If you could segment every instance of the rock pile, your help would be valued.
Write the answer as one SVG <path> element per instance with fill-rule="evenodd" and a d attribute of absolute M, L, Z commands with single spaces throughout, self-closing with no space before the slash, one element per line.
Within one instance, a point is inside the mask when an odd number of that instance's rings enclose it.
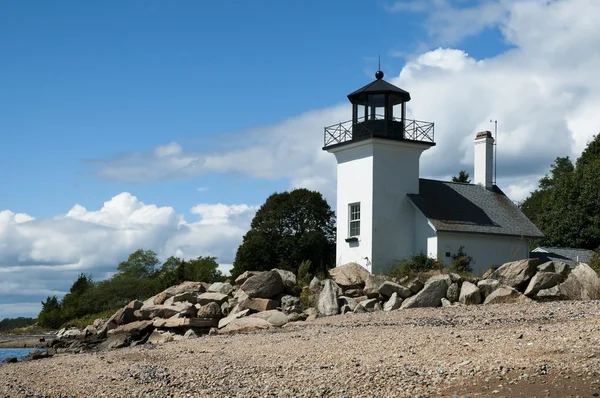
<path fill-rule="evenodd" d="M 246 272 L 237 278 L 234 285 L 226 282 L 209 285 L 201 282 L 186 282 L 168 289 L 144 301 L 133 301 L 105 320 L 99 319 L 81 331 L 77 329 L 60 330 L 51 345 L 53 352 L 77 352 L 92 348 L 117 348 L 147 343 L 156 344 L 213 333 L 232 333 L 281 327 L 290 322 L 309 320 L 322 316 L 341 314 L 399 310 L 412 308 L 505 303 L 558 300 L 587 300 L 600 299 L 600 279 L 588 265 L 580 263 L 572 268 L 562 262 L 548 262 L 540 265 L 537 259 L 529 259 L 504 264 L 496 270 L 487 272 L 482 278 L 466 278 L 454 273 L 433 272 L 397 282 L 385 277 L 373 275 L 357 263 L 350 263 L 330 270 L 330 279 L 321 280 L 314 277 L 309 286 L 300 289 L 292 272 L 275 269 L 263 272 Z"/>

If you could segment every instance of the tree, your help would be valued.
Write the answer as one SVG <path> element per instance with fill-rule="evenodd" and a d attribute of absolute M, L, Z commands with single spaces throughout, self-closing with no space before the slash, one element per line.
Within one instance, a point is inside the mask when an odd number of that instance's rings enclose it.
<path fill-rule="evenodd" d="M 469 178 L 469 172 L 468 174 L 465 170 L 461 170 L 459 173 L 458 178 L 457 176 L 453 176 L 452 178 L 452 182 L 466 183 L 470 183 L 471 181 Z"/>
<path fill-rule="evenodd" d="M 59 328 L 63 322 L 63 318 L 61 310 L 61 306 L 59 301 L 55 295 L 51 297 L 47 297 L 46 302 L 42 301 L 42 309 L 38 317 L 38 324 L 43 327 L 52 328 Z"/>
<path fill-rule="evenodd" d="M 88 275 L 81 273 L 76 281 L 75 281 L 70 290 L 62 299 L 61 306 L 64 318 L 69 319 L 75 318 L 83 315 L 86 313 L 86 309 L 82 304 L 81 297 L 85 292 L 94 287 L 94 284 L 91 275 Z"/>
<path fill-rule="evenodd" d="M 124 275 L 140 279 L 155 277 L 157 271 L 156 266 L 160 264 L 160 262 L 155 251 L 139 249 L 128 257 L 128 260 L 120 263 L 117 268 L 120 275 Z"/>
<path fill-rule="evenodd" d="M 275 193 L 268 197 L 266 201 L 257 212 L 251 223 L 251 228 L 243 238 L 243 242 L 238 249 L 235 258 L 231 275 L 235 277 L 248 270 L 269 270 L 275 268 L 282 268 L 297 273 L 298 268 L 303 261 L 310 260 L 312 273 L 318 270 L 324 271 L 335 262 L 335 215 L 321 194 L 317 192 L 304 189 L 296 189 L 289 192 Z"/>

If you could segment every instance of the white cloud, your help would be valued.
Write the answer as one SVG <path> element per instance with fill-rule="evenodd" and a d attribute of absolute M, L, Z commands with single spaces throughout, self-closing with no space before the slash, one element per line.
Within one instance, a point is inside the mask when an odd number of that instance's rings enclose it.
<path fill-rule="evenodd" d="M 108 201 L 98 210 L 88 210 L 77 204 L 64 215 L 46 219 L 38 219 L 5 211 L 0 212 L 0 302 L 9 303 L 19 297 L 38 302 L 50 295 L 63 295 L 81 272 L 92 273 L 95 279 L 109 277 L 119 262 L 125 260 L 129 254 L 140 248 L 154 250 L 163 259 L 171 255 L 187 258 L 202 256 L 216 256 L 223 269 L 230 269 L 237 249 L 257 208 L 243 204 L 201 204 L 194 207 L 190 213 L 200 216 L 198 220 L 188 221 L 171 207 L 160 207 L 144 203 L 125 191 Z M 39 303 L 35 309 L 39 312 Z"/>

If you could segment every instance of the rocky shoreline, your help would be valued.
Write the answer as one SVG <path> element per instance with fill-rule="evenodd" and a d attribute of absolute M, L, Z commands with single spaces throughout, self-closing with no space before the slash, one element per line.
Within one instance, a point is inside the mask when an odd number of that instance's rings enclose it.
<path fill-rule="evenodd" d="M 557 397 L 594 396 L 600 389 L 600 301 L 561 301 L 433 308 L 418 308 L 399 311 L 338 315 L 242 334 L 206 335 L 199 338 L 158 345 L 144 345 L 108 351 L 60 355 L 44 360 L 18 363 L 0 367 L 0 397 L 123 397 L 221 397 L 398 396 L 402 397 L 453 396 L 544 396 Z"/>
<path fill-rule="evenodd" d="M 0 348 L 45 348 L 49 345 L 52 340 L 56 338 L 56 334 L 47 334 L 17 335 L 8 334 L 4 335 L 0 335 Z"/>

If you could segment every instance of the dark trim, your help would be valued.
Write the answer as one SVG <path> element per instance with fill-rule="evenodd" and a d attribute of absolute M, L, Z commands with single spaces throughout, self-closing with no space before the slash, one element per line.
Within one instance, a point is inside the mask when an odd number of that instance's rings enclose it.
<path fill-rule="evenodd" d="M 511 237 L 531 239 L 542 239 L 546 236 L 535 236 L 523 235 L 513 234 L 497 233 L 489 232 L 467 231 L 452 230 L 440 229 L 436 229 L 435 232 L 437 233 L 441 232 L 442 233 L 468 234 L 475 235 L 485 235 L 498 236 Z"/>
<path fill-rule="evenodd" d="M 358 237 L 354 236 L 352 237 L 345 238 L 345 241 L 349 243 L 352 242 L 358 242 Z"/>

